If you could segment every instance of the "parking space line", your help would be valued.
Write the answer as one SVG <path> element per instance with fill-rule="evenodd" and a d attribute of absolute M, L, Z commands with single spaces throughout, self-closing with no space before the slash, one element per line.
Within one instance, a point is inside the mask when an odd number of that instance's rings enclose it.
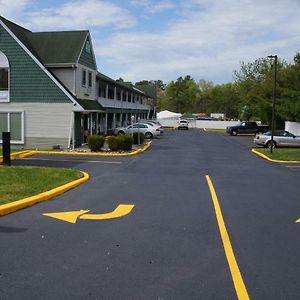
<path fill-rule="evenodd" d="M 285 167 L 290 168 L 300 168 L 300 165 L 288 165 Z"/>
<path fill-rule="evenodd" d="M 107 161 L 89 160 L 71 159 L 59 159 L 41 158 L 25 158 L 22 160 L 36 160 L 47 161 L 51 161 L 56 160 L 54 161 L 71 162 L 78 162 L 95 163 L 112 164 L 122 164 L 122 162 L 116 161 Z"/>
<path fill-rule="evenodd" d="M 220 206 L 217 195 L 212 182 L 209 175 L 205 175 L 211 195 L 214 206 L 215 212 L 220 233 L 227 260 L 233 281 L 235 289 L 238 299 L 250 299 L 245 285 L 237 263 L 233 250 L 228 233 L 226 227 L 222 214 Z"/>

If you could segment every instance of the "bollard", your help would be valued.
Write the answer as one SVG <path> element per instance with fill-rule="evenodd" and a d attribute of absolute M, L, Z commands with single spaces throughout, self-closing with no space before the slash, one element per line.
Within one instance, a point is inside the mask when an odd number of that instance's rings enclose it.
<path fill-rule="evenodd" d="M 2 132 L 2 147 L 3 165 L 5 166 L 9 166 L 11 165 L 10 148 L 10 132 Z"/>

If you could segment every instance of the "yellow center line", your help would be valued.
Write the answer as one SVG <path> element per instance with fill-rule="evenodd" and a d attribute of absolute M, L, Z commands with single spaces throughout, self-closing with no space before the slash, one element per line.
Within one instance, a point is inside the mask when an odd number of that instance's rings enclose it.
<path fill-rule="evenodd" d="M 226 256 L 229 267 L 233 281 L 237 296 L 237 298 L 243 300 L 250 299 L 245 285 L 237 263 L 230 240 L 225 224 L 222 214 L 217 195 L 210 177 L 207 175 L 205 175 L 209 187 L 214 207 L 218 225 Z"/>

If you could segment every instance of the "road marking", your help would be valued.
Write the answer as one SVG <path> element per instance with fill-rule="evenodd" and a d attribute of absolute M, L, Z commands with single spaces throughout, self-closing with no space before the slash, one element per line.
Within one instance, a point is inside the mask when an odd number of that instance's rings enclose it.
<path fill-rule="evenodd" d="M 88 220 L 101 220 L 117 218 L 123 217 L 131 212 L 135 205 L 129 204 L 119 204 L 114 211 L 108 213 L 98 214 L 86 214 L 90 211 L 88 210 L 72 211 L 67 212 L 49 213 L 45 213 L 42 215 L 54 218 L 71 223 L 75 224 L 76 223 L 78 218 Z"/>
<path fill-rule="evenodd" d="M 250 299 L 245 285 L 237 263 L 231 244 L 230 240 L 225 224 L 222 214 L 217 195 L 214 188 L 213 184 L 209 176 L 205 175 L 209 187 L 214 207 L 218 225 L 226 256 L 229 267 L 233 281 L 236 292 L 238 298 L 243 300 Z"/>
<path fill-rule="evenodd" d="M 51 161 L 55 160 L 55 161 L 72 162 L 78 162 L 95 163 L 112 164 L 122 164 L 122 162 L 116 161 L 105 161 L 93 160 L 89 160 L 71 159 L 57 159 L 39 158 L 25 158 L 22 160 L 36 160 L 47 161 Z"/>
<path fill-rule="evenodd" d="M 300 166 L 298 165 L 295 165 L 291 166 L 285 166 L 288 168 L 300 168 Z"/>

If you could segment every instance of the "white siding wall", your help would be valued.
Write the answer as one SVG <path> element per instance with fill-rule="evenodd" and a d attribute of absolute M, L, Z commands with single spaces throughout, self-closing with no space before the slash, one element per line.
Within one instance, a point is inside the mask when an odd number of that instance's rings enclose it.
<path fill-rule="evenodd" d="M 73 104 L 68 104 L 66 103 L 62 104 L 52 103 L 54 104 L 39 103 L 35 104 L 31 103 L 9 103 L 9 104 L 0 104 L 0 110 L 3 111 L 20 110 L 24 111 L 24 124 L 25 148 L 51 149 L 55 145 L 59 145 L 63 148 L 67 148 L 70 134 L 73 111 Z"/>
<path fill-rule="evenodd" d="M 78 64 L 78 66 L 76 70 L 76 96 L 80 99 L 88 99 L 93 100 L 97 99 L 98 96 L 96 86 L 96 71 L 80 64 Z M 89 92 L 88 90 L 88 72 L 92 72 L 92 87 Z M 82 69 L 86 70 L 86 87 L 82 86 Z"/>
<path fill-rule="evenodd" d="M 67 88 L 71 93 L 75 93 L 74 74 L 74 73 L 76 69 L 70 68 L 52 68 L 51 71 Z"/>

